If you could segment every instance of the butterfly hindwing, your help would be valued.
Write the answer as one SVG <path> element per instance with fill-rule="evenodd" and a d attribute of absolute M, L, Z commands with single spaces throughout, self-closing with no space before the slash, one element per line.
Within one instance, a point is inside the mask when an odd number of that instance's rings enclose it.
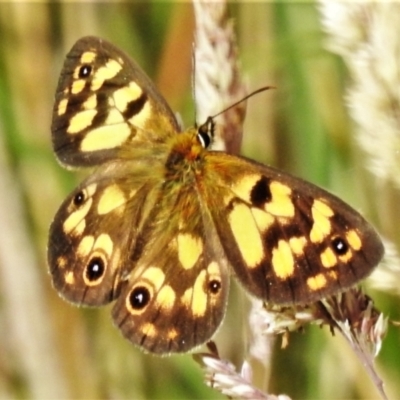
<path fill-rule="evenodd" d="M 123 287 L 120 295 L 117 300 L 113 310 L 113 318 L 116 324 L 127 339 L 149 352 L 163 354 L 181 352 L 186 352 L 204 343 L 211 338 L 221 323 L 225 312 L 229 283 L 229 275 L 225 266 L 221 264 L 221 260 L 217 260 L 211 257 L 209 253 L 201 254 L 191 270 L 184 269 L 175 252 L 169 253 L 167 248 L 165 257 L 150 266 L 146 264 L 139 263 Z M 171 243 L 181 240 L 178 235 Z"/>
<path fill-rule="evenodd" d="M 81 305 L 101 305 L 117 299 L 113 312 L 115 323 L 129 340 L 144 349 L 156 353 L 185 352 L 209 340 L 221 323 L 224 315 L 229 286 L 229 269 L 221 246 L 218 241 L 210 240 L 213 230 L 207 215 L 203 212 L 196 194 L 185 187 L 175 190 L 157 183 L 145 174 L 128 174 L 126 166 L 110 163 L 103 166 L 77 188 L 62 204 L 50 229 L 49 260 L 54 286 L 64 298 Z"/>
<path fill-rule="evenodd" d="M 104 165 L 72 192 L 63 203 L 56 215 L 50 229 L 48 249 L 48 261 L 54 285 L 64 298 L 81 305 L 100 305 L 110 302 L 118 295 L 120 282 L 131 266 L 128 262 L 130 249 L 136 241 L 137 231 L 143 217 L 151 188 L 150 182 L 134 176 L 126 174 L 126 170 L 120 165 L 111 163 Z"/>
<path fill-rule="evenodd" d="M 209 340 L 221 324 L 225 311 L 229 286 L 229 271 L 222 247 L 217 240 L 211 240 L 214 234 L 209 218 L 202 208 L 194 190 L 184 186 L 174 191 L 168 184 L 162 187 L 158 201 L 141 232 L 137 251 L 132 252 L 132 260 L 135 264 L 135 268 L 130 275 L 113 309 L 113 317 L 116 324 L 128 339 L 150 352 L 157 353 L 185 352 Z"/>

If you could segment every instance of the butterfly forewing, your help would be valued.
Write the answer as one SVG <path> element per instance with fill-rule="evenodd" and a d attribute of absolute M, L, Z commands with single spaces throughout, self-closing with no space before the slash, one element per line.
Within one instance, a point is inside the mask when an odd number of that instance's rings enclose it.
<path fill-rule="evenodd" d="M 151 81 L 135 62 L 114 46 L 106 41 L 95 37 L 84 37 L 75 43 L 66 58 L 57 88 L 53 112 L 52 129 L 53 146 L 57 156 L 63 164 L 74 166 L 90 166 L 120 157 L 122 148 L 129 146 L 149 146 L 155 141 L 161 141 L 180 130 L 172 112 L 163 98 L 158 93 Z"/>
<path fill-rule="evenodd" d="M 383 246 L 378 236 L 371 226 L 353 209 L 335 196 L 309 183 L 272 168 L 241 158 L 215 152 L 209 152 L 206 157 L 207 161 L 206 165 L 213 185 L 204 184 L 206 198 L 224 249 L 237 277 L 250 293 L 269 302 L 280 304 L 309 303 L 350 287 L 368 275 L 380 260 L 383 254 Z M 223 203 L 223 210 L 217 203 Z"/>

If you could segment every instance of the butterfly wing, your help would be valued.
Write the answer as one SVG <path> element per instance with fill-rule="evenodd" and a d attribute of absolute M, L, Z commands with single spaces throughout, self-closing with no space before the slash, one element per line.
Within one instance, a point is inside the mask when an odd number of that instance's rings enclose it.
<path fill-rule="evenodd" d="M 161 354 L 187 351 L 210 339 L 223 319 L 229 288 L 229 264 L 247 290 L 258 298 L 278 304 L 308 303 L 351 286 L 370 273 L 383 255 L 383 246 L 376 233 L 360 215 L 337 198 L 313 185 L 252 161 L 218 152 L 205 152 L 194 129 L 178 135 L 179 127 L 171 110 L 145 74 L 124 53 L 102 39 L 87 36 L 76 43 L 67 56 L 57 90 L 52 123 L 53 146 L 59 161 L 70 166 L 100 166 L 61 206 L 50 229 L 48 259 L 54 285 L 62 296 L 73 302 L 84 305 L 101 305 L 116 299 L 112 314 L 115 322 L 127 338 L 147 351 Z"/>
<path fill-rule="evenodd" d="M 135 62 L 116 47 L 102 39 L 94 37 L 85 37 L 78 40 L 67 55 L 57 87 L 52 120 L 52 138 L 54 150 L 61 163 L 71 166 L 92 166 L 121 156 L 121 150 L 128 145 L 148 146 L 161 141 L 180 130 L 174 115 L 151 81 Z"/>
<path fill-rule="evenodd" d="M 135 264 L 135 268 L 124 285 L 113 309 L 113 319 L 126 338 L 147 351 L 162 354 L 188 351 L 210 339 L 222 322 L 225 311 L 229 286 L 229 268 L 215 231 L 210 224 L 209 216 L 203 211 L 196 193 L 192 188 L 171 188 L 168 182 L 160 191 L 159 198 L 141 233 L 135 250 L 131 256 L 131 261 Z"/>
<path fill-rule="evenodd" d="M 54 285 L 61 295 L 72 302 L 84 305 L 101 305 L 117 299 L 113 312 L 114 321 L 129 340 L 147 350 L 156 353 L 183 352 L 203 343 L 211 337 L 222 321 L 229 287 L 228 268 L 221 246 L 211 246 L 203 240 L 206 234 L 217 237 L 195 194 L 185 186 L 165 179 L 164 163 L 168 154 L 168 139 L 176 135 L 180 129 L 171 110 L 148 78 L 133 61 L 117 48 L 102 39 L 88 37 L 78 40 L 67 56 L 57 88 L 52 125 L 53 146 L 59 161 L 68 166 L 101 166 L 64 201 L 54 219 L 49 233 L 48 260 Z"/>
<path fill-rule="evenodd" d="M 217 241 L 204 241 L 205 237 L 217 236 L 210 223 L 209 217 L 203 212 L 195 192 L 178 186 L 174 189 L 168 186 L 154 169 L 141 170 L 135 163 L 106 163 L 75 190 L 62 204 L 50 229 L 48 259 L 54 286 L 62 296 L 72 302 L 82 305 L 98 306 L 117 299 L 113 312 L 113 319 L 126 338 L 148 352 L 163 353 L 185 352 L 209 340 L 219 326 L 224 316 L 229 286 L 229 271 L 222 247 Z"/>
<path fill-rule="evenodd" d="M 131 247 L 135 244 L 142 220 L 151 204 L 149 194 L 154 184 L 149 176 L 141 175 L 139 170 L 137 175 L 126 173 L 132 168 L 132 164 L 108 163 L 100 168 L 69 195 L 60 207 L 50 228 L 48 247 L 48 262 L 54 286 L 63 297 L 72 302 L 82 305 L 98 306 L 109 302 L 118 296 L 122 280 L 125 279 L 132 265 L 128 262 Z"/>
<path fill-rule="evenodd" d="M 225 253 L 239 280 L 250 293 L 269 302 L 280 304 L 309 303 L 350 287 L 369 274 L 383 256 L 383 246 L 377 234 L 361 215 L 335 196 L 309 183 L 276 170 L 243 158 L 210 151 L 206 157 L 205 185 L 203 195 L 208 206 Z"/>

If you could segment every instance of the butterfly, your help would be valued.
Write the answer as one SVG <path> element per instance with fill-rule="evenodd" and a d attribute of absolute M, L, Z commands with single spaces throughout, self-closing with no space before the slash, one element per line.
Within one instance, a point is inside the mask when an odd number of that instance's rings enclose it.
<path fill-rule="evenodd" d="M 197 128 L 181 129 L 170 107 L 138 65 L 115 46 L 98 37 L 84 37 L 75 43 L 66 58 L 57 87 L 51 127 L 53 148 L 57 158 L 65 167 L 95 167 L 94 172 L 65 199 L 51 224 L 48 245 L 48 262 L 53 284 L 62 297 L 79 305 L 100 306 L 113 301 L 112 318 L 125 337 L 145 351 L 160 354 L 187 352 L 209 340 L 220 325 L 226 310 L 231 275 L 236 277 L 247 293 L 266 302 L 281 305 L 306 304 L 347 289 L 368 275 L 382 258 L 383 246 L 379 236 L 360 214 L 335 196 L 308 182 L 246 158 L 210 149 L 214 132 L 214 119 L 210 118 Z"/>

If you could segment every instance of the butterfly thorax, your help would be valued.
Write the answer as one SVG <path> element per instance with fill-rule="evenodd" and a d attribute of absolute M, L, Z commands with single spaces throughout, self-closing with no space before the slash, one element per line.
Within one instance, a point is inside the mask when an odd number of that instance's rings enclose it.
<path fill-rule="evenodd" d="M 198 172 L 200 174 L 201 166 L 204 162 L 204 156 L 206 151 L 197 138 L 197 131 L 195 128 L 191 128 L 180 134 L 174 136 L 171 142 L 170 150 L 165 164 L 166 172 L 166 176 L 168 179 L 181 181 L 190 176 L 193 178 Z"/>

